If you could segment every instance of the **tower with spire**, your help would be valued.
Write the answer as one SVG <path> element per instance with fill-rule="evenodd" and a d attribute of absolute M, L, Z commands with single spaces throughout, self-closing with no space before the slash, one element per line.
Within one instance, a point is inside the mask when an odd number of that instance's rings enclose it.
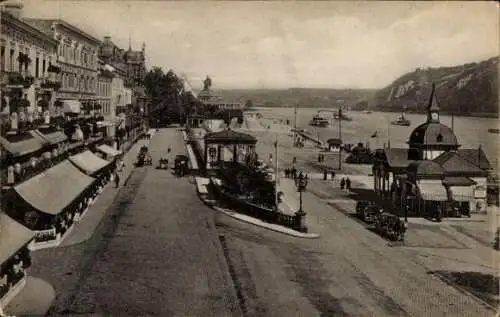
<path fill-rule="evenodd" d="M 439 118 L 439 113 L 440 109 L 439 105 L 435 91 L 435 85 L 433 82 L 432 87 L 432 89 L 427 108 L 427 123 L 440 123 Z"/>

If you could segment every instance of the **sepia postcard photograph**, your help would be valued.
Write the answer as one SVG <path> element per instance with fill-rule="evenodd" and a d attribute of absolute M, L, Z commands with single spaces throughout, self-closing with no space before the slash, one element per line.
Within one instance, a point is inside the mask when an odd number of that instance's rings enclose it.
<path fill-rule="evenodd" d="M 0 317 L 482 317 L 500 317 L 499 96 L 500 5 L 494 1 L 308 1 L 0 0 L 0 186 Z"/>

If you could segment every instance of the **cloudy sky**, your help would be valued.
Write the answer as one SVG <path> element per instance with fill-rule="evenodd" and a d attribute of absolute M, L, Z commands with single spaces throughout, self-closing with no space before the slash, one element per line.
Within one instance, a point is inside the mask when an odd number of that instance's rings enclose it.
<path fill-rule="evenodd" d="M 129 32 L 133 47 L 139 49 L 143 41 L 147 46 L 148 66 L 159 66 L 187 76 L 195 89 L 201 85 L 201 79 L 208 74 L 213 78 L 214 88 L 274 88 L 297 87 L 344 88 L 377 88 L 385 86 L 402 74 L 418 67 L 453 65 L 479 60 L 498 55 L 499 9 L 495 2 L 436 2 L 432 3 L 392 2 L 341 2 L 337 1 L 311 2 L 220 2 L 198 1 L 179 2 L 161 1 L 80 1 L 24 0 L 24 17 L 61 18 L 100 38 L 108 34 L 119 47 L 128 48 Z"/>

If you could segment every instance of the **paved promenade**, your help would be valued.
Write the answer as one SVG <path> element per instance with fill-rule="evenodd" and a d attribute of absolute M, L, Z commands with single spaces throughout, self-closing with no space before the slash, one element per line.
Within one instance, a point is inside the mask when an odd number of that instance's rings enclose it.
<path fill-rule="evenodd" d="M 71 315 L 161 316 L 239 316 L 240 312 L 233 286 L 213 224 L 213 211 L 201 203 L 195 194 L 195 187 L 190 178 L 178 178 L 168 170 L 156 170 L 154 166 L 135 169 L 126 185 L 122 187 L 89 241 L 77 245 L 37 251 L 33 255 L 33 275 L 42 277 L 54 285 L 57 295 L 49 316 Z M 186 154 L 181 132 L 174 129 L 163 129 L 151 139 L 151 150 L 154 164 L 164 155 L 169 145 L 172 149 L 170 160 L 178 154 Z"/>
<path fill-rule="evenodd" d="M 421 230 L 414 241 L 420 243 L 428 241 L 434 254 L 426 253 L 422 247 L 394 247 L 349 215 L 354 212 L 355 203 L 347 193 L 340 190 L 335 182 L 318 180 L 313 177 L 304 196 L 304 208 L 307 213 L 307 221 L 310 231 L 321 234 L 320 239 L 310 240 L 290 237 L 232 219 L 224 214 L 216 214 L 219 231 L 224 234 L 224 243 L 231 266 L 236 273 L 236 284 L 242 295 L 249 315 L 266 316 L 351 316 L 355 317 L 382 316 L 422 316 L 453 317 L 457 316 L 486 317 L 492 316 L 494 312 L 480 301 L 447 284 L 430 272 L 436 269 L 481 271 L 478 259 L 462 264 L 456 258 L 445 256 L 455 252 L 457 256 L 475 252 L 456 233 L 444 232 L 438 227 L 431 228 L 427 226 L 415 227 L 414 231 Z M 258 152 L 263 154 L 272 152 L 275 133 L 259 134 Z M 291 180 L 282 180 L 281 184 L 290 205 L 297 204 L 298 195 Z M 280 163 L 290 161 L 297 149 L 280 148 Z M 290 144 L 288 135 L 280 133 L 280 145 Z M 360 179 L 355 186 L 370 186 L 369 182 L 364 183 Z M 482 267 L 486 273 L 491 268 Z M 452 248 L 458 244 L 462 249 Z M 304 161 L 298 164 L 307 167 Z M 328 205 L 333 200 L 337 205 Z"/>

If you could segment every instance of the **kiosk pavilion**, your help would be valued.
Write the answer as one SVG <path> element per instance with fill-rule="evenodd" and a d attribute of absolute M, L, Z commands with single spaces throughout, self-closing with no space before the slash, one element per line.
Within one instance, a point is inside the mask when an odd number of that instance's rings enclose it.
<path fill-rule="evenodd" d="M 428 216 L 439 206 L 446 216 L 452 204 L 458 205 L 463 212 L 485 212 L 487 204 L 486 183 L 491 166 L 480 146 L 476 149 L 461 149 L 453 130 L 440 122 L 440 109 L 433 85 L 427 108 L 427 118 L 426 122 L 416 127 L 410 135 L 408 142 L 409 148 L 385 148 L 380 153 L 373 167 L 374 183 L 375 192 L 379 197 L 392 200 L 392 205 L 401 208 L 408 208 L 409 213 L 418 216 Z"/>

